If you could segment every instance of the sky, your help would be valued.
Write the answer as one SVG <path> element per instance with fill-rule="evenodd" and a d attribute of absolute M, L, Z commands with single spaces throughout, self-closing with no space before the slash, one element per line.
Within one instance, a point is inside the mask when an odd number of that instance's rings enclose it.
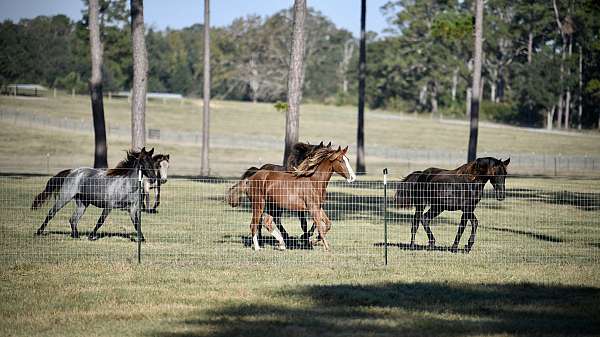
<path fill-rule="evenodd" d="M 177 29 L 197 23 L 201 23 L 203 19 L 203 0 L 144 0 L 144 14 L 146 24 L 161 30 L 167 27 Z M 80 19 L 84 6 L 82 0 L 0 0 L 0 21 L 8 20 L 17 21 L 23 18 L 32 18 L 39 15 L 47 15 L 64 14 L 75 20 Z M 292 6 L 294 0 L 211 0 L 211 26 L 226 26 L 236 18 L 252 14 L 257 14 L 263 16 L 272 14 L 282 9 Z M 308 6 L 315 8 L 328 17 L 339 27 L 349 30 L 358 38 L 360 26 L 360 0 L 307 0 Z M 390 0 L 367 0 L 367 30 L 380 34 L 387 26 L 386 21 L 379 8 Z"/>

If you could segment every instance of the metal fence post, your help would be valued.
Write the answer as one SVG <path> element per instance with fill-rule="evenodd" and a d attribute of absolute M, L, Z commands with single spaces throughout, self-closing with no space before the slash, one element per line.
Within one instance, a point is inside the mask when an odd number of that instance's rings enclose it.
<path fill-rule="evenodd" d="M 139 206 L 137 212 L 138 212 L 137 216 L 138 220 L 137 227 L 138 256 L 138 264 L 141 264 L 141 234 L 142 218 L 143 196 L 143 186 L 142 173 L 141 169 L 139 170 L 138 171 L 138 189 Z"/>
<path fill-rule="evenodd" d="M 387 179 L 388 169 L 384 167 L 383 174 L 384 196 L 383 209 L 384 231 L 384 260 L 386 267 L 388 263 L 388 239 L 387 216 Z"/>

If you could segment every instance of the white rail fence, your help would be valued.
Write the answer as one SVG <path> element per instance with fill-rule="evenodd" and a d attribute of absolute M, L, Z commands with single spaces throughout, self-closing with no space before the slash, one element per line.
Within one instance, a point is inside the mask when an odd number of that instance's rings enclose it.
<path fill-rule="evenodd" d="M 290 237 L 285 251 L 278 251 L 276 241 L 263 227 L 260 251 L 253 251 L 250 227 L 253 204 L 243 195 L 239 207 L 231 207 L 227 202 L 230 187 L 237 183 L 238 179 L 195 179 L 171 178 L 161 188 L 161 198 L 157 213 L 141 212 L 141 224 L 145 240 L 140 246 L 142 263 L 200 263 L 221 264 L 270 263 L 383 265 L 386 257 L 389 264 L 442 263 L 447 259 L 464 259 L 466 263 L 600 263 L 600 183 L 595 179 L 506 177 L 506 198 L 499 202 L 489 182 L 474 212 L 479 222 L 476 239 L 469 255 L 464 249 L 472 229 L 468 223 L 457 253 L 452 248 L 462 212 L 444 212 L 431 221 L 430 227 L 436 238 L 435 246 L 431 248 L 422 225 L 418 228 L 414 245 L 410 244 L 414 208 L 400 208 L 393 199 L 401 177 L 391 175 L 386 191 L 382 180 L 359 180 L 351 184 L 335 176 L 329 184 L 323 210 L 333 224 L 325 236 L 331 246 L 328 252 L 320 244 L 309 249 L 299 237 L 303 234 L 298 213 L 288 212 L 283 213 L 282 223 Z M 49 177 L 1 176 L 0 181 L 0 242 L 0 260 L 7 262 L 42 262 L 81 259 L 137 262 L 138 245 L 130 240 L 137 235 L 129 213 L 114 209 L 98 232 L 99 240 L 87 240 L 102 211 L 91 205 L 78 223 L 79 238 L 73 238 L 69 221 L 76 208 L 73 200 L 49 222 L 42 235 L 34 235 L 56 200 L 52 196 L 39 210 L 30 210 L 34 197 L 43 190 Z M 140 196 L 134 187 L 118 196 L 122 200 L 135 200 Z M 276 195 L 287 198 L 291 192 L 270 191 Z M 456 187 L 454 191 L 467 191 L 471 187 Z M 313 220 L 309 215 L 307 222 L 310 229 Z M 301 187 L 301 195 L 309 187 Z"/>

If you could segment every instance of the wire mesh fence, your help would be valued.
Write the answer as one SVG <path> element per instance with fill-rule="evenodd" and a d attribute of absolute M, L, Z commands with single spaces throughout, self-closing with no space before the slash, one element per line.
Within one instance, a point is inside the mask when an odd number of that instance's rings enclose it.
<path fill-rule="evenodd" d="M 464 259 L 466 263 L 599 263 L 600 256 L 600 181 L 584 178 L 540 178 L 509 176 L 506 180 L 505 200 L 499 200 L 492 186 L 488 183 L 474 212 L 479 224 L 476 237 L 470 253 L 465 251 L 471 228 L 469 223 L 455 253 L 453 245 L 461 218 L 461 211 L 446 211 L 431 220 L 429 224 L 436 241 L 432 248 L 421 222 L 411 246 L 411 232 L 415 211 L 415 207 L 401 207 L 394 198 L 397 190 L 410 186 L 391 174 L 385 191 L 383 180 L 376 177 L 366 178 L 350 183 L 336 176 L 328 183 L 325 201 L 321 206 L 332 225 L 324 236 L 331 247 L 328 252 L 322 244 L 310 246 L 302 239 L 304 232 L 300 224 L 304 218 L 310 230 L 315 213 L 285 211 L 279 214 L 277 208 L 267 202 L 263 210 L 272 216 L 281 215 L 282 224 L 287 234 L 285 251 L 278 250 L 279 242 L 264 227 L 273 220 L 261 214 L 263 225 L 260 251 L 252 250 L 253 240 L 250 226 L 254 204 L 244 193 L 237 208 L 228 203 L 231 189 L 240 180 L 220 178 L 206 179 L 170 178 L 160 189 L 160 203 L 155 212 L 141 211 L 142 232 L 145 240 L 141 245 L 142 262 L 172 263 L 177 262 L 209 264 L 243 264 L 266 263 L 297 264 L 305 266 L 335 264 L 362 266 L 383 265 L 386 253 L 390 264 L 443 263 L 449 259 Z M 41 262 L 81 259 L 137 262 L 138 245 L 131 241 L 137 238 L 130 203 L 140 205 L 140 191 L 135 174 L 124 189 L 117 194 L 118 204 L 98 231 L 98 240 L 88 240 L 103 210 L 94 206 L 94 200 L 80 198 L 85 203 L 92 203 L 78 223 L 79 238 L 73 238 L 70 222 L 78 206 L 76 201 L 70 201 L 49 223 L 41 235 L 35 235 L 49 210 L 60 197 L 49 197 L 47 203 L 35 211 L 31 209 L 34 198 L 44 189 L 50 177 L 0 176 L 0 223 L 1 259 L 5 261 Z M 455 195 L 436 195 L 424 210 L 435 204 L 451 203 Z M 472 185 L 453 185 L 453 192 L 471 191 Z M 292 192 L 275 190 L 270 191 L 276 197 L 289 197 Z M 148 191 L 150 200 L 154 201 L 156 189 Z M 310 188 L 303 185 L 297 193 L 303 194 Z M 311 239 L 316 240 L 319 235 L 318 227 Z M 61 178 L 60 185 L 63 189 L 67 178 Z M 103 198 L 97 197 L 96 203 L 102 206 Z M 88 189 L 103 183 L 89 183 Z M 421 197 L 431 190 L 420 190 Z M 154 204 L 144 202 L 141 209 Z"/>

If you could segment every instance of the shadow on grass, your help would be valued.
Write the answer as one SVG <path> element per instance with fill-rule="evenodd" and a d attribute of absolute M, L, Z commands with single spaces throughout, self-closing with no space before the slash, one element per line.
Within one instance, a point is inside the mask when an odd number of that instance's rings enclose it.
<path fill-rule="evenodd" d="M 97 234 L 100 239 L 104 238 L 108 238 L 117 237 L 128 239 L 135 237 L 135 234 L 130 233 L 108 232 L 97 232 Z M 68 237 L 70 240 L 71 231 L 63 231 L 54 230 L 50 231 L 45 231 L 40 237 L 49 236 L 61 236 Z M 86 239 L 92 231 L 79 231 L 79 238 L 74 240 L 82 239 Z"/>
<path fill-rule="evenodd" d="M 495 231 L 523 235 L 535 239 L 546 242 L 561 243 L 566 242 L 562 238 L 550 235 L 532 232 L 528 231 L 518 230 L 506 228 L 502 228 L 490 226 L 481 227 L 483 228 L 490 229 Z"/>
<path fill-rule="evenodd" d="M 424 245 L 416 244 L 412 246 L 408 243 L 395 243 L 387 242 L 388 247 L 397 248 L 401 250 L 412 251 L 437 251 L 453 253 L 450 246 L 441 246 L 437 245 L 433 247 L 429 247 L 428 245 Z M 385 244 L 383 242 L 379 242 L 374 244 L 375 247 L 383 248 Z M 466 253 L 466 250 L 463 248 L 458 248 L 456 253 Z"/>
<path fill-rule="evenodd" d="M 224 235 L 222 240 L 215 243 L 230 243 L 237 244 L 241 243 L 245 247 L 249 248 L 252 247 L 252 237 L 248 235 Z M 311 250 L 314 248 L 312 246 L 305 244 L 304 240 L 302 240 L 300 236 L 296 237 L 290 235 L 285 241 L 287 249 L 292 249 Z M 262 247 L 268 246 L 273 247 L 278 246 L 278 241 L 273 237 L 268 234 L 267 235 L 263 235 L 259 240 L 259 245 Z"/>
<path fill-rule="evenodd" d="M 600 297 L 600 288 L 531 284 L 455 284 L 428 282 L 424 283 L 390 283 L 371 285 L 356 285 L 352 284 L 307 286 L 296 290 L 285 289 L 273 293 L 268 301 L 235 303 L 229 302 L 218 309 L 200 310 L 190 317 L 158 331 L 151 332 L 152 336 L 172 337 L 211 336 L 365 336 L 454 336 L 477 335 L 538 336 L 592 336 L 600 334 L 600 311 L 597 304 Z"/>

